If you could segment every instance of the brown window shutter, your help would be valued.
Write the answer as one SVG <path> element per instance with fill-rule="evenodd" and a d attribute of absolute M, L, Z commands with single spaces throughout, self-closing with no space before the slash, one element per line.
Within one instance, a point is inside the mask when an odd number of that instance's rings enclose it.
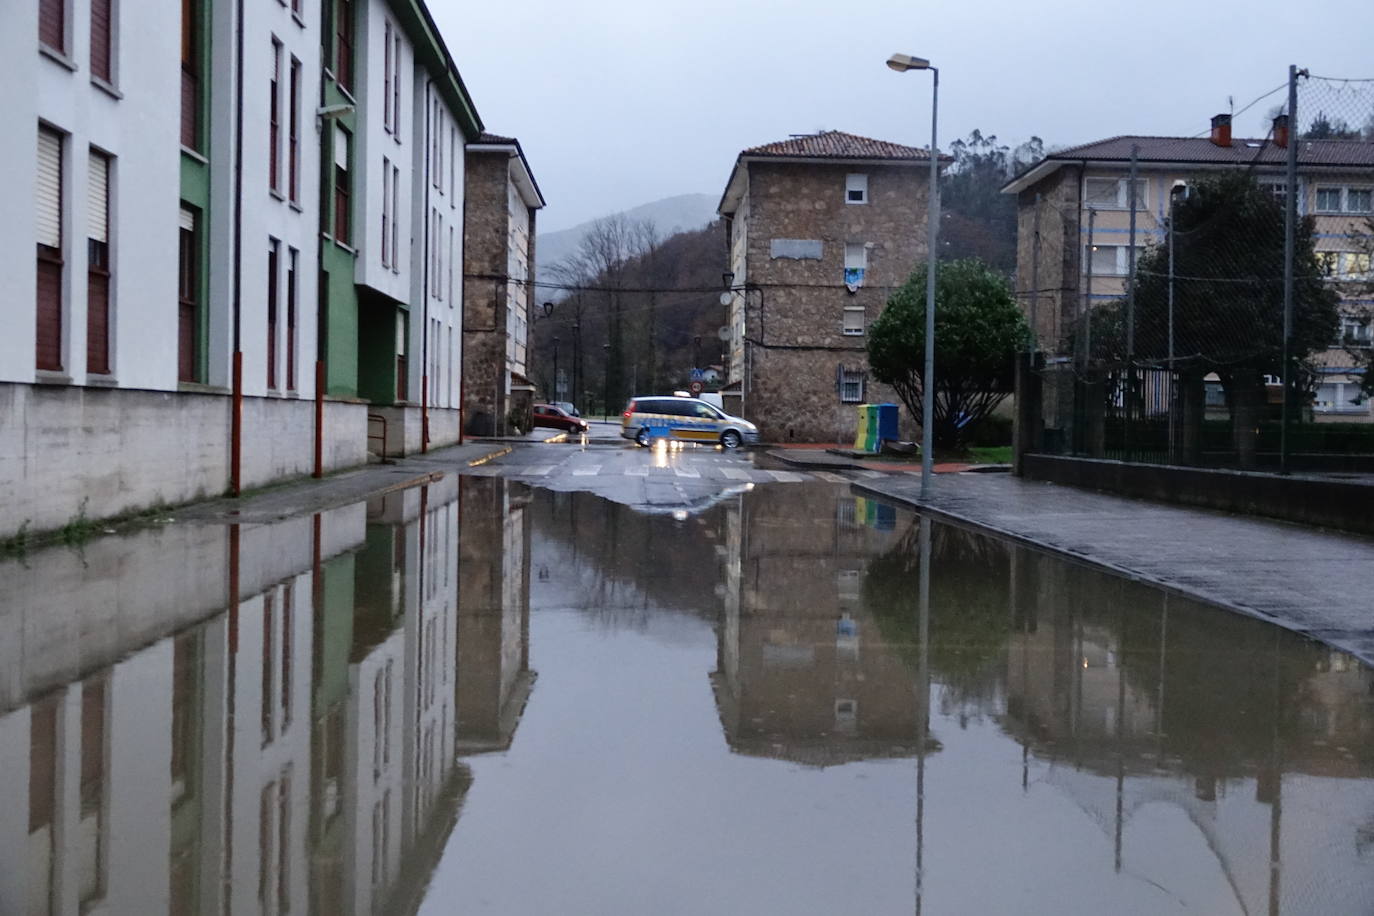
<path fill-rule="evenodd" d="M 38 369 L 57 371 L 62 370 L 62 293 L 63 275 L 61 215 L 63 176 L 62 136 L 50 129 L 41 126 L 38 131 L 35 204 L 36 250 L 36 365 Z"/>
<path fill-rule="evenodd" d="M 66 53 L 66 27 L 65 15 L 66 7 L 65 0 L 39 0 L 39 38 L 40 42 L 55 50 Z"/>
<path fill-rule="evenodd" d="M 181 105 L 181 144 L 188 149 L 199 150 L 199 97 L 198 22 L 196 14 L 196 0 L 182 0 L 182 57 L 180 101 Z"/>
<path fill-rule="evenodd" d="M 113 0 L 91 0 L 91 28 L 90 63 L 92 74 L 108 83 L 112 82 L 112 68 Z"/>
<path fill-rule="evenodd" d="M 199 260 L 195 213 L 183 206 L 180 213 L 179 252 L 178 364 L 178 381 L 198 382 L 198 350 L 199 328 L 198 302 L 199 290 Z"/>
<path fill-rule="evenodd" d="M 270 243 L 268 258 L 267 321 L 267 346 L 266 350 L 267 372 L 267 386 L 269 390 L 277 390 L 277 322 L 279 275 L 280 243 L 273 239 Z"/>
<path fill-rule="evenodd" d="M 109 329 L 110 325 L 109 198 L 110 159 L 106 156 L 92 149 L 89 155 L 88 207 L 87 366 L 87 373 L 110 374 L 110 350 Z"/>
<path fill-rule="evenodd" d="M 109 272 L 101 268 L 92 267 L 88 273 L 87 302 L 87 373 L 109 374 L 111 370 L 109 356 Z"/>

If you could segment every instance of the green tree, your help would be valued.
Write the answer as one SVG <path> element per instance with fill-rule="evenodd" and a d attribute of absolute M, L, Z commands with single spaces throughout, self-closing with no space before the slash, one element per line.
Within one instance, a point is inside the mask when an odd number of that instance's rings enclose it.
<path fill-rule="evenodd" d="M 977 258 L 942 262 L 937 272 L 936 289 L 935 405 L 932 431 L 937 447 L 958 448 L 966 433 L 989 415 L 1012 390 L 1015 354 L 1028 346 L 1029 329 L 1005 277 Z M 927 268 L 922 264 L 893 296 L 867 336 L 869 363 L 877 380 L 893 387 L 918 423 L 925 423 L 921 400 L 924 369 L 926 284 Z"/>
<path fill-rule="evenodd" d="M 1243 466 L 1254 463 L 1257 431 L 1266 403 L 1265 375 L 1282 376 L 1283 338 L 1284 215 L 1282 204 L 1247 171 L 1235 170 L 1198 180 L 1174 206 L 1174 269 L 1171 281 L 1167 243 L 1148 249 L 1138 261 L 1135 298 L 1135 360 L 1164 365 L 1168 353 L 1169 293 L 1173 288 L 1174 351 L 1185 407 L 1184 455 L 1195 459 L 1200 436 L 1203 378 L 1215 372 L 1224 386 L 1232 417 L 1233 442 Z M 1296 233 L 1293 331 L 1290 352 L 1299 369 L 1313 353 L 1330 347 L 1339 325 L 1338 296 L 1323 279 L 1325 273 L 1314 249 L 1314 224 L 1311 216 L 1300 220 Z"/>

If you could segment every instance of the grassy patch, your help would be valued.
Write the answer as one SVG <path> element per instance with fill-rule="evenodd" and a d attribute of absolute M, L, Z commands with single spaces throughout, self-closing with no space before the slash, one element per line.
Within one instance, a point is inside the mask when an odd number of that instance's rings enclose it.
<path fill-rule="evenodd" d="M 1010 445 L 1004 446 L 975 446 L 968 449 L 969 455 L 975 462 L 983 464 L 1010 464 L 1013 459 L 1013 451 Z"/>

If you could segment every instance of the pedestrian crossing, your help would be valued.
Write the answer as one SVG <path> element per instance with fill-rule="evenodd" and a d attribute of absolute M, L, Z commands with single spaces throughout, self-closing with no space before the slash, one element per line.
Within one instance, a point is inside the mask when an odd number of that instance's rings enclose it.
<path fill-rule="evenodd" d="M 865 469 L 850 470 L 845 473 L 818 470 L 794 471 L 763 469 L 735 462 L 685 462 L 660 466 L 645 462 L 633 461 L 579 465 L 572 461 L 555 464 L 519 465 L 497 461 L 468 469 L 464 473 L 473 476 L 501 476 L 514 479 L 543 480 L 566 476 L 577 478 L 613 478 L 622 477 L 647 479 L 720 481 L 727 483 L 797 483 L 809 481 L 822 481 L 832 483 L 849 483 L 857 479 L 870 479 L 887 476 L 901 477 L 915 472 L 898 471 L 891 473 Z"/>

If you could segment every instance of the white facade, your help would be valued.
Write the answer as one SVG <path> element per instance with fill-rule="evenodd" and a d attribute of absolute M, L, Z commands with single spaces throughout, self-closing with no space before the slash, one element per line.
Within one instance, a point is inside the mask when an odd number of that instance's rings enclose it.
<path fill-rule="evenodd" d="M 90 0 L 68 0 L 64 50 L 39 50 L 37 3 L 21 2 L 6 5 L 0 48 L 7 69 L 0 83 L 0 110 L 6 113 L 7 128 L 0 136 L 0 173 L 4 175 L 7 217 L 0 221 L 0 296 L 11 318 L 0 340 L 0 382 L 32 383 L 38 380 L 167 390 L 176 388 L 176 258 L 178 202 L 178 85 L 179 35 L 175 29 L 139 28 L 128 5 L 114 5 L 112 82 L 105 85 L 93 79 L 90 66 Z M 37 138 L 40 123 L 60 133 L 62 163 L 60 208 L 62 265 L 60 370 L 39 372 L 36 359 L 35 265 Z M 87 240 L 90 223 L 88 181 L 92 148 L 111 156 L 109 209 L 110 287 L 110 373 L 97 379 L 87 369 Z"/>
<path fill-rule="evenodd" d="M 530 268 L 530 208 L 512 176 L 507 189 L 509 224 L 507 276 L 523 280 L 533 280 Z M 507 297 L 507 350 L 506 357 L 510 373 L 526 376 L 529 315 L 531 291 L 527 283 L 517 282 L 510 285 Z"/>
<path fill-rule="evenodd" d="M 423 372 L 428 374 L 430 407 L 456 408 L 460 405 L 462 341 L 463 202 L 465 138 L 455 116 L 425 69 L 415 68 L 413 105 L 419 116 L 413 119 L 413 173 L 422 179 L 412 184 L 411 219 L 412 243 L 410 247 L 411 267 L 409 338 L 412 391 L 419 392 Z"/>

